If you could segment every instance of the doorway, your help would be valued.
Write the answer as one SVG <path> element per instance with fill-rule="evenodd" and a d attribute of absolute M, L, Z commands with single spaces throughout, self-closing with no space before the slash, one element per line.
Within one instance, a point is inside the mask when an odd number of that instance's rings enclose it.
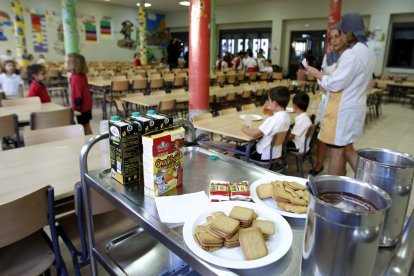
<path fill-rule="evenodd" d="M 290 47 L 289 56 L 289 66 L 288 77 L 291 79 L 296 79 L 296 72 L 301 61 L 305 56 L 309 59 L 312 59 L 313 67 L 320 68 L 323 59 L 326 34 L 326 30 L 321 30 L 319 31 L 291 31 Z"/>

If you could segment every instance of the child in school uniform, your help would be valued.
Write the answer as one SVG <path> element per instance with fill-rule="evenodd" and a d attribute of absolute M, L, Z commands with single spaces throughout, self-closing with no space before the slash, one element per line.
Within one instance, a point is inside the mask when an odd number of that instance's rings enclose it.
<path fill-rule="evenodd" d="M 293 101 L 293 110 L 297 115 L 295 119 L 295 124 L 288 137 L 287 149 L 291 151 L 296 151 L 300 153 L 304 153 L 305 147 L 306 134 L 308 130 L 312 123 L 306 111 L 309 105 L 309 100 L 310 102 L 309 96 L 305 93 L 299 93 L 294 96 Z M 306 149 L 308 152 L 309 148 L 309 140 L 307 142 Z"/>
<path fill-rule="evenodd" d="M 8 60 L 4 62 L 2 70 L 3 72 L 0 76 L 0 86 L 2 90 L 3 90 L 5 94 L 7 99 L 9 99 L 22 98 L 23 96 L 24 87 L 24 83 L 21 77 L 15 73 L 16 67 L 14 60 Z"/>
<path fill-rule="evenodd" d="M 70 89 L 71 95 L 72 109 L 81 113 L 81 115 L 77 116 L 77 120 L 78 124 L 82 124 L 84 128 L 85 135 L 93 134 L 90 125 L 90 121 L 92 118 L 92 103 L 87 76 L 88 70 L 84 56 L 76 53 L 71 53 L 66 56 L 65 62 L 65 66 L 67 70 L 71 73 L 70 82 Z"/>
<path fill-rule="evenodd" d="M 51 102 L 49 95 L 45 86 L 42 82 L 45 79 L 46 75 L 46 68 L 42 65 L 38 64 L 34 64 L 29 66 L 27 70 L 29 79 L 31 81 L 29 90 L 28 97 L 39 97 L 42 103 L 46 103 Z"/>
<path fill-rule="evenodd" d="M 241 129 L 244 133 L 254 138 L 262 137 L 257 144 L 252 147 L 250 158 L 256 160 L 270 160 L 270 150 L 273 137 L 276 133 L 288 131 L 290 124 L 290 117 L 286 109 L 290 99 L 290 95 L 289 90 L 285 87 L 280 86 L 274 88 L 269 91 L 269 96 L 267 106 L 269 108 L 273 111 L 273 115 L 269 117 L 260 125 L 258 129 L 253 129 L 245 125 Z M 272 152 L 272 158 L 279 158 L 282 153 L 282 145 L 273 147 Z M 245 148 L 237 147 L 238 150 L 245 150 Z"/>

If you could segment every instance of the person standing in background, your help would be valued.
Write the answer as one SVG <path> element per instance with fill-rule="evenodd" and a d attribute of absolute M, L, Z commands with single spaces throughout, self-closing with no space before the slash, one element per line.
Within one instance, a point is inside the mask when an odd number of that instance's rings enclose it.
<path fill-rule="evenodd" d="M 6 54 L 1 55 L 0 57 L 1 61 L 5 62 L 6 61 L 15 61 L 15 59 L 12 54 L 12 51 L 8 49 L 7 49 L 5 53 Z"/>
<path fill-rule="evenodd" d="M 235 53 L 234 56 L 232 63 L 233 64 L 233 68 L 238 71 L 241 70 L 242 70 L 243 66 L 240 58 L 240 53 Z"/>
<path fill-rule="evenodd" d="M 140 55 L 140 53 L 135 53 L 134 56 L 134 66 L 137 67 L 141 66 Z"/>
<path fill-rule="evenodd" d="M 36 62 L 37 64 L 41 64 L 42 65 L 46 64 L 45 56 L 43 54 L 39 54 L 38 58 Z"/>
<path fill-rule="evenodd" d="M 248 51 L 246 54 L 246 58 L 243 62 L 244 67 L 247 73 L 254 72 L 256 72 L 257 63 L 255 59 L 253 57 L 253 53 Z"/>
<path fill-rule="evenodd" d="M 263 55 L 263 51 L 258 51 L 257 56 L 257 65 L 260 73 L 261 72 L 262 72 L 264 68 L 264 65 L 265 59 Z"/>
<path fill-rule="evenodd" d="M 21 77 L 15 73 L 16 70 L 16 66 L 14 60 L 8 60 L 4 62 L 2 70 L 3 72 L 0 76 L 0 88 L 5 91 L 4 92 L 7 99 L 23 98 L 24 87 L 24 83 Z"/>
<path fill-rule="evenodd" d="M 42 65 L 38 64 L 34 64 L 29 66 L 28 65 L 27 72 L 28 76 L 30 85 L 29 90 L 28 97 L 39 97 L 42 103 L 46 103 L 51 102 L 49 95 L 45 86 L 42 81 L 46 78 L 46 68 Z"/>
<path fill-rule="evenodd" d="M 326 106 L 319 136 L 319 139 L 330 147 L 331 159 L 329 165 L 328 174 L 333 175 L 344 175 L 346 162 L 348 161 L 353 170 L 356 170 L 357 153 L 353 147 L 353 143 L 357 141 L 361 136 L 365 120 L 366 112 L 366 92 L 372 77 L 375 61 L 374 52 L 366 45 L 365 27 L 361 16 L 356 13 L 352 13 L 343 15 L 340 26 L 344 40 L 345 38 L 349 48 L 345 50 L 339 59 L 336 70 L 329 76 L 325 75 L 317 69 L 310 66 L 306 67 L 306 74 L 316 78 L 321 81 L 321 87 L 329 92 Z"/>
<path fill-rule="evenodd" d="M 86 135 L 92 134 L 91 126 L 90 125 L 90 121 L 92 118 L 92 103 L 87 76 L 88 70 L 84 56 L 76 53 L 71 53 L 66 56 L 65 63 L 65 67 L 71 74 L 69 82 L 70 87 L 71 97 L 72 109 L 81 113 L 82 115 L 76 116 L 78 124 L 83 125 L 85 134 Z"/>
<path fill-rule="evenodd" d="M 341 54 L 346 50 L 347 46 L 346 42 L 341 35 L 341 31 L 338 24 L 329 30 L 329 48 L 323 59 L 322 66 L 322 72 L 326 75 L 330 76 L 336 67 L 336 64 Z M 321 172 L 324 168 L 323 166 L 326 154 L 328 149 L 325 143 L 318 139 L 317 141 L 316 164 L 314 169 L 311 169 L 309 173 L 315 176 Z M 327 97 L 326 94 L 330 92 L 325 90 L 321 89 L 324 94 L 322 97 L 319 107 L 316 120 L 321 123 L 326 105 L 326 101 Z M 321 82 L 317 79 L 319 86 L 321 86 Z"/>

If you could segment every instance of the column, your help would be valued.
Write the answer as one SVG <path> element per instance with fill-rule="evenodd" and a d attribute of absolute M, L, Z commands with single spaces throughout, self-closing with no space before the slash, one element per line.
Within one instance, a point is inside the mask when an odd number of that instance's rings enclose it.
<path fill-rule="evenodd" d="M 335 25 L 341 22 L 341 12 L 342 0 L 330 0 L 329 18 L 328 23 L 328 31 Z M 329 34 L 328 32 L 326 38 L 325 43 L 325 52 L 327 51 L 328 47 L 326 47 L 328 44 L 329 46 Z"/>
<path fill-rule="evenodd" d="M 214 72 L 216 59 L 217 39 L 216 18 L 216 0 L 211 0 L 211 13 L 210 32 L 210 70 Z"/>
<path fill-rule="evenodd" d="M 21 67 L 25 67 L 29 64 L 26 59 L 27 55 L 27 46 L 25 34 L 25 27 L 23 11 L 22 6 L 20 0 L 11 0 L 11 7 L 13 14 L 13 22 L 14 30 L 16 45 L 16 50 L 17 64 Z"/>
<path fill-rule="evenodd" d="M 201 114 L 207 112 L 209 108 L 209 78 L 210 70 L 209 66 L 210 54 L 210 31 L 209 29 L 211 10 L 210 0 L 191 0 L 190 7 L 189 52 L 189 91 L 190 95 L 189 100 L 189 115 L 191 119 L 195 115 Z"/>
<path fill-rule="evenodd" d="M 76 15 L 76 0 L 61 0 L 62 12 L 63 21 L 64 39 L 64 46 L 66 54 L 73 53 L 79 53 L 79 38 L 77 26 Z"/>
<path fill-rule="evenodd" d="M 147 54 L 146 33 L 146 14 L 145 1 L 141 0 L 140 5 L 138 10 L 139 26 L 139 44 L 140 60 L 142 65 L 147 65 Z"/>

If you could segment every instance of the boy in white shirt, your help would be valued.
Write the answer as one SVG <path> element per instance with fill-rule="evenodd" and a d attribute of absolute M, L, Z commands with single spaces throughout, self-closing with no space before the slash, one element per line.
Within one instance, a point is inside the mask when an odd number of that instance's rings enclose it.
<path fill-rule="evenodd" d="M 292 151 L 296 151 L 300 153 L 304 153 L 304 152 L 309 150 L 309 144 L 310 140 L 308 140 L 306 146 L 305 144 L 306 138 L 306 134 L 308 130 L 312 123 L 309 117 L 306 112 L 309 105 L 309 100 L 310 102 L 309 96 L 305 93 L 299 93 L 294 96 L 293 101 L 293 110 L 297 115 L 295 119 L 295 123 L 293 128 L 291 132 L 288 137 L 287 149 Z"/>
<path fill-rule="evenodd" d="M 251 72 L 256 72 L 257 63 L 256 61 L 253 57 L 253 53 L 252 52 L 248 52 L 246 55 L 246 57 L 243 61 L 243 64 L 246 72 L 250 73 Z"/>
<path fill-rule="evenodd" d="M 23 87 L 24 83 L 20 76 L 16 74 L 15 73 L 15 62 L 11 60 L 9 60 L 4 62 L 3 68 L 3 72 L 0 76 L 0 86 L 2 90 L 3 89 L 7 99 L 20 98 L 24 97 L 23 96 L 23 92 L 24 88 Z"/>
<path fill-rule="evenodd" d="M 288 131 L 290 124 L 290 117 L 288 113 L 285 109 L 289 102 L 290 98 L 289 90 L 285 87 L 280 86 L 274 88 L 269 91 L 269 97 L 267 107 L 273 110 L 273 115 L 269 117 L 260 125 L 258 129 L 252 129 L 247 126 L 243 126 L 241 130 L 246 134 L 254 138 L 262 137 L 258 143 L 252 147 L 250 158 L 256 160 L 270 160 L 270 154 L 271 144 L 273 137 L 276 133 Z M 272 152 L 272 159 L 279 158 L 282 153 L 282 145 L 273 147 Z M 244 147 L 237 147 L 237 149 L 243 151 Z"/>
<path fill-rule="evenodd" d="M 270 74 L 274 73 L 273 72 L 273 69 L 271 65 L 272 61 L 270 59 L 266 59 L 264 63 L 264 66 L 261 72 L 266 72 Z"/>

